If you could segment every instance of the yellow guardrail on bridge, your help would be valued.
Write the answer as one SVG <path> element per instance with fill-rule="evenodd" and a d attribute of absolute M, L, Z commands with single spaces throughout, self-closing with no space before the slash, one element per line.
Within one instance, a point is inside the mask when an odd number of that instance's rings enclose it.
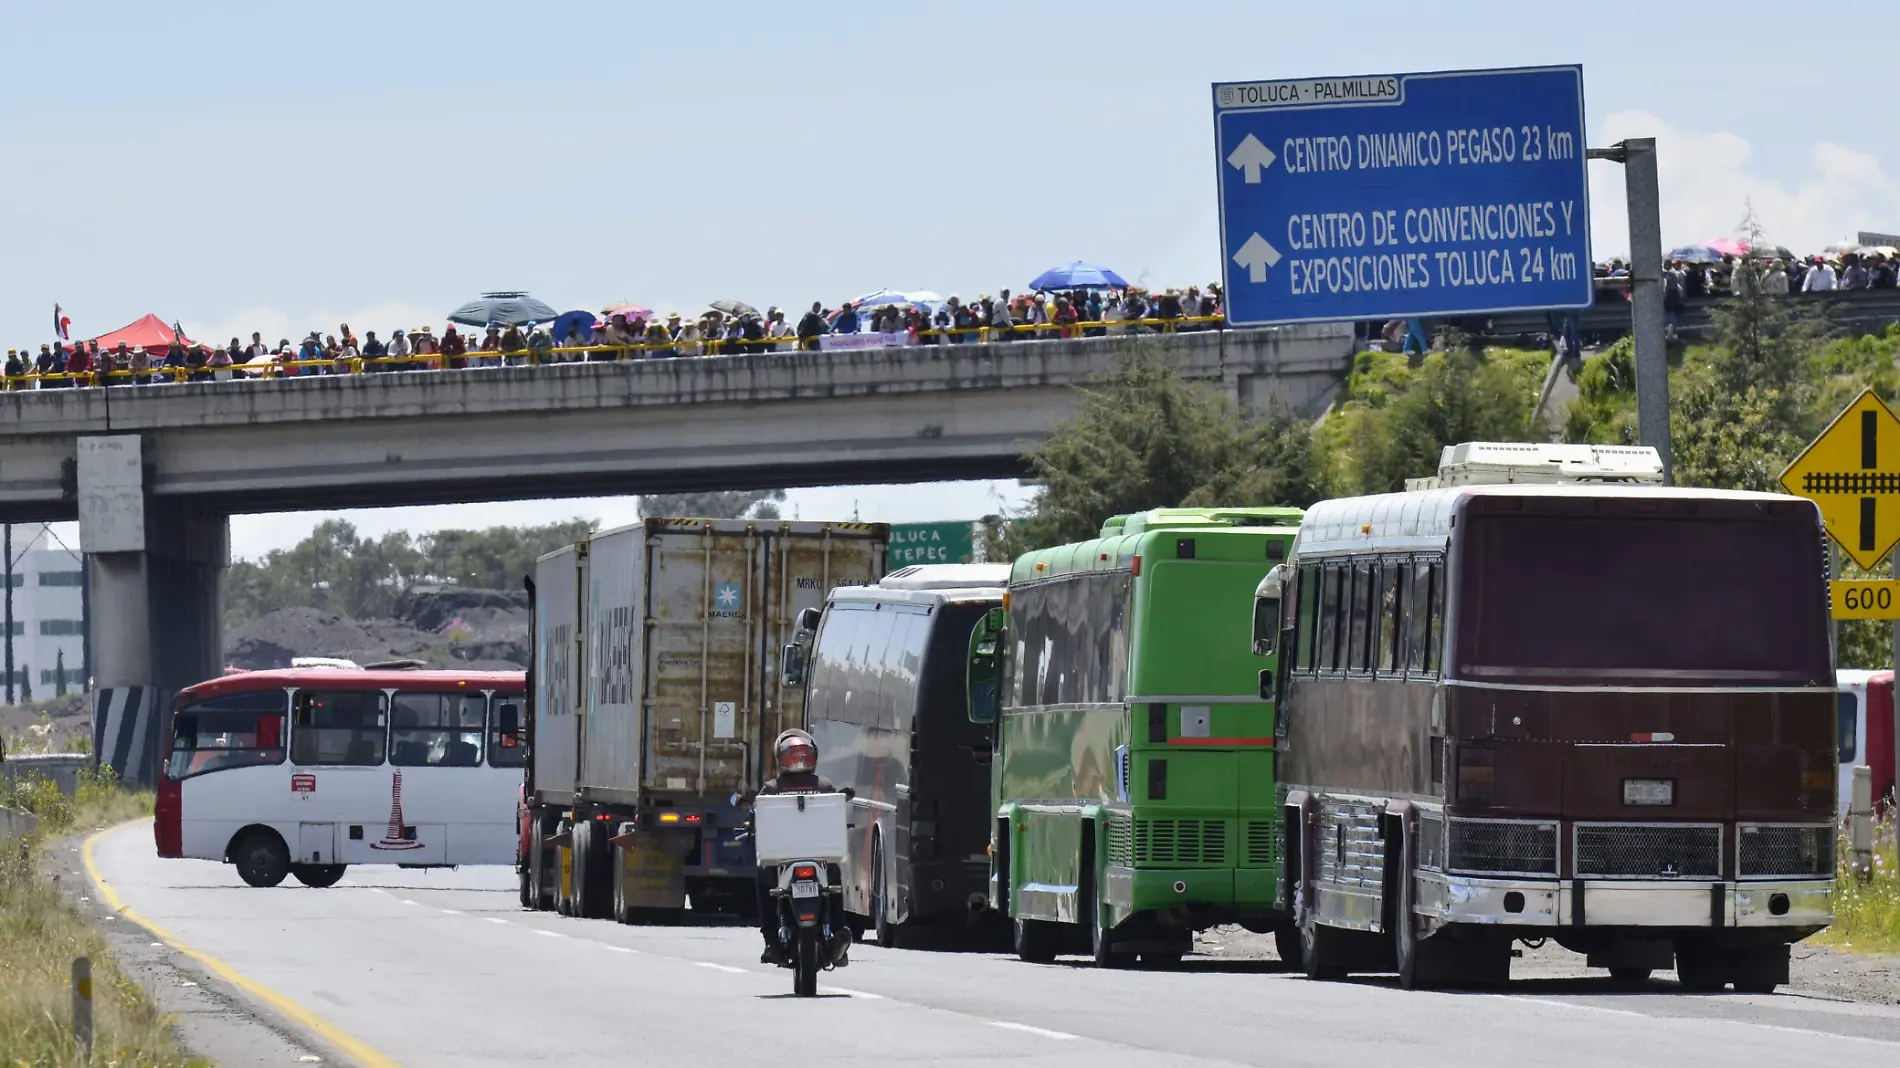
<path fill-rule="evenodd" d="M 391 372 L 444 369 L 444 363 L 460 363 L 451 370 L 487 366 L 537 366 L 550 363 L 611 362 L 640 358 L 673 358 L 746 355 L 795 351 L 822 351 L 823 337 L 871 335 L 868 331 L 855 335 L 822 335 L 812 338 L 781 337 L 757 339 L 670 339 L 619 344 L 489 350 L 471 349 L 462 354 L 431 353 L 396 356 L 261 360 L 243 363 L 178 367 L 163 364 L 146 369 L 118 368 L 80 372 L 33 372 L 0 376 L 5 389 L 87 387 Z M 993 343 L 1152 333 L 1163 334 L 1225 327 L 1222 316 L 1188 317 L 938 329 L 918 331 L 914 340 L 881 347 L 927 347 L 938 344 Z M 117 354 L 101 352 L 102 360 Z"/>

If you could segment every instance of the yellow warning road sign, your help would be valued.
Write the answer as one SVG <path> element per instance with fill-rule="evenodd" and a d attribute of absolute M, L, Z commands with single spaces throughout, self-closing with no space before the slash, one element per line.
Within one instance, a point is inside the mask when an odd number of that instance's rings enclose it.
<path fill-rule="evenodd" d="M 1900 418 L 1871 390 L 1865 391 L 1826 427 L 1781 475 L 1781 485 L 1790 493 L 1816 502 L 1831 536 L 1860 567 L 1872 571 L 1900 540 Z"/>
<path fill-rule="evenodd" d="M 1900 619 L 1900 580 L 1837 580 L 1829 583 L 1832 617 L 1836 619 Z"/>

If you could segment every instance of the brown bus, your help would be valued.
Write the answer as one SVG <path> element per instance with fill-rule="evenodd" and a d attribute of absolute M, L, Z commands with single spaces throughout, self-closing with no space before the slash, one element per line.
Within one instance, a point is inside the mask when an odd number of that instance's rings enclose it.
<path fill-rule="evenodd" d="M 1834 877 L 1835 699 L 1822 526 L 1811 502 L 1787 496 L 1641 485 L 1468 485 L 1322 502 L 1307 512 L 1292 557 L 1260 585 L 1255 645 L 1281 643 L 1280 707 L 1278 746 L 1286 816 L 1285 901 L 1298 926 L 1282 938 L 1283 954 L 1316 978 L 1395 969 L 1406 987 L 1506 982 L 1514 940 L 1553 939 L 1629 984 L 1674 965 L 1684 989 L 1769 992 L 1788 978 L 1789 945 L 1829 924 Z"/>

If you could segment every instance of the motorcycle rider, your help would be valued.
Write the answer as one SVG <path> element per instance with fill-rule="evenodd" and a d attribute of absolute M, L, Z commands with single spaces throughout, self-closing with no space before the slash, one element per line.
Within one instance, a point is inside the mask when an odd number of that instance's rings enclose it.
<path fill-rule="evenodd" d="M 782 733 L 773 744 L 777 774 L 754 795 L 810 794 L 839 792 L 832 783 L 816 773 L 818 751 L 814 739 L 803 730 L 791 729 Z M 756 876 L 756 892 L 761 931 L 765 944 L 760 963 L 779 964 L 783 962 L 784 948 L 779 941 L 778 916 L 770 894 L 777 884 L 777 872 L 761 865 Z M 845 790 L 848 796 L 855 791 Z"/>

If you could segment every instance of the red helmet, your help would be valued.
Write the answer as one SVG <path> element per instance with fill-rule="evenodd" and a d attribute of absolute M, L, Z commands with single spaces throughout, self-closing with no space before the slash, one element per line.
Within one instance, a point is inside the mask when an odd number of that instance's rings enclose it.
<path fill-rule="evenodd" d="M 818 750 L 813 739 L 804 730 L 785 730 L 774 743 L 776 761 L 780 772 L 808 773 L 815 770 Z"/>

